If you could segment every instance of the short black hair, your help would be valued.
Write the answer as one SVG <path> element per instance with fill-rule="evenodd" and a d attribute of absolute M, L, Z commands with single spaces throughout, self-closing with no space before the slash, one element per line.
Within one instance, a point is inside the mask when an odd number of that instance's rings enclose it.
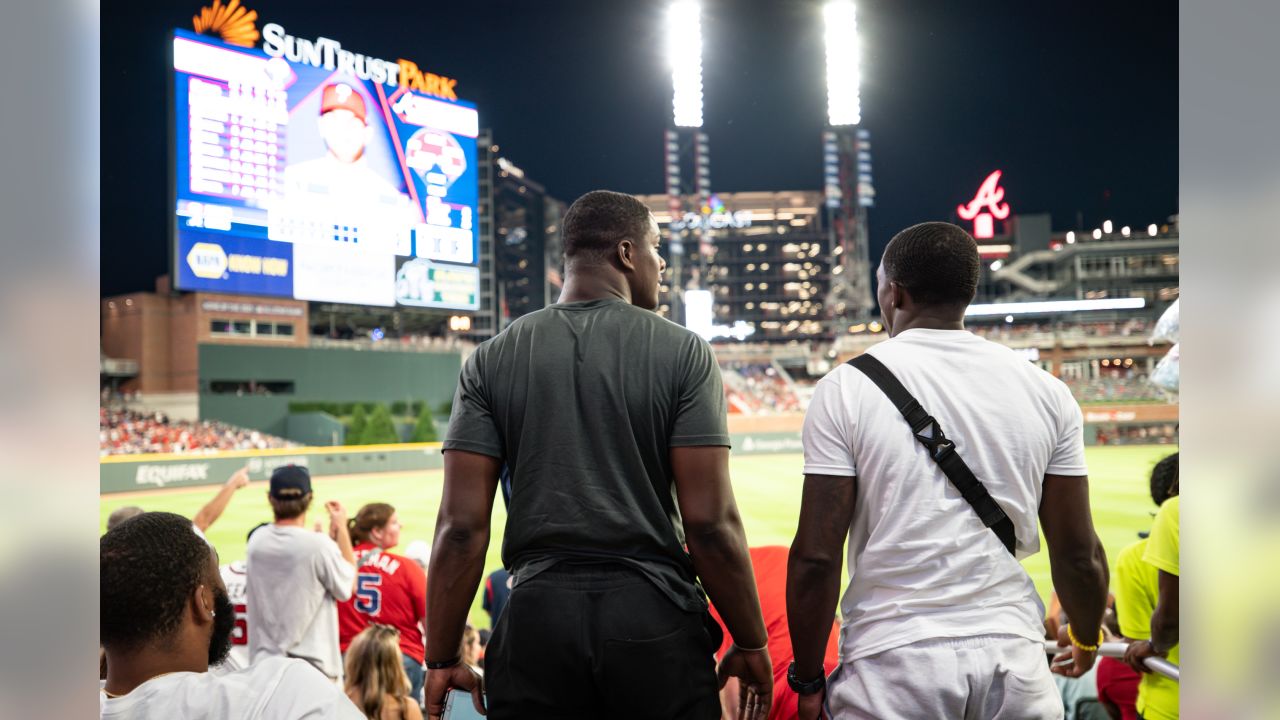
<path fill-rule="evenodd" d="M 980 258 L 975 240 L 965 230 L 951 223 L 939 222 L 926 222 L 909 227 L 893 237 L 884 251 L 882 262 L 887 279 L 894 281 L 907 290 L 916 303 L 927 306 L 963 306 L 971 303 L 976 293 L 980 270 Z"/>
<path fill-rule="evenodd" d="M 599 261 L 607 257 L 622 240 L 628 239 L 641 244 L 649 231 L 650 210 L 639 200 L 631 195 L 603 190 L 595 190 L 587 193 L 576 200 L 569 208 L 562 221 L 564 253 L 566 263 L 573 259 L 581 258 L 591 261 Z"/>
<path fill-rule="evenodd" d="M 1176 452 L 1161 459 L 1154 467 L 1150 479 L 1150 491 L 1153 502 L 1158 506 L 1162 505 L 1169 498 L 1179 494 L 1178 482 L 1179 474 L 1179 453 Z"/>
<path fill-rule="evenodd" d="M 191 520 L 176 514 L 164 512 L 145 512 L 121 523 L 100 538 L 100 644 L 107 649 L 126 652 L 168 641 L 180 625 L 184 611 L 193 591 L 202 583 L 210 581 L 208 576 L 211 548 L 195 531 Z"/>

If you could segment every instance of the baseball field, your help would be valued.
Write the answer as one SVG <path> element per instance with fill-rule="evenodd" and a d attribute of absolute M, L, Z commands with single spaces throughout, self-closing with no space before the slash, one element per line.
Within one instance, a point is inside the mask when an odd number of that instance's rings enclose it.
<path fill-rule="evenodd" d="M 1147 483 L 1152 466 L 1161 458 L 1177 449 L 1171 446 L 1088 447 L 1091 497 L 1095 524 L 1111 561 L 1142 531 L 1149 529 L 1155 508 L 1150 499 Z M 745 521 L 747 535 L 751 545 L 789 544 L 794 534 L 800 501 L 802 457 L 797 454 L 735 456 L 730 463 L 736 496 Z M 430 471 L 318 477 L 312 481 L 317 500 L 308 521 L 325 518 L 321 503 L 335 498 L 345 504 L 351 514 L 366 502 L 385 501 L 396 506 L 403 527 L 401 549 L 416 539 L 431 542 L 443 481 L 443 471 Z M 235 494 L 224 514 L 206 533 L 224 563 L 244 557 L 246 532 L 271 517 L 265 496 L 266 484 L 259 481 Z M 118 507 L 129 505 L 193 516 L 217 491 L 216 486 L 104 495 L 100 504 L 100 525 L 104 532 L 107 515 Z M 1043 597 L 1047 597 L 1052 587 L 1047 552 L 1043 550 L 1023 563 Z M 500 496 L 495 502 L 493 539 L 488 552 L 485 572 L 498 567 L 505 513 Z M 473 625 L 488 627 L 488 620 L 477 600 L 472 611 Z"/>

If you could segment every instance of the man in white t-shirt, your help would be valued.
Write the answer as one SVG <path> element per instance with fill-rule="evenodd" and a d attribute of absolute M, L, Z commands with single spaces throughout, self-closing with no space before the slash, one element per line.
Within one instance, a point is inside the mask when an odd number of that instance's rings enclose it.
<path fill-rule="evenodd" d="M 176 514 L 151 512 L 129 519 L 105 534 L 100 541 L 100 640 L 106 654 L 107 674 L 100 698 L 100 718 L 113 720 L 206 719 L 282 720 L 311 719 L 356 720 L 365 717 L 338 688 L 300 659 L 268 658 L 248 669 L 222 674 L 207 673 L 209 666 L 223 660 L 230 646 L 234 617 L 227 591 L 219 576 L 216 552 L 194 532 L 190 521 Z"/>
<path fill-rule="evenodd" d="M 250 662 L 255 664 L 268 656 L 284 656 L 305 659 L 331 680 L 338 681 L 342 674 L 336 603 L 352 597 L 357 574 L 344 506 L 335 501 L 325 503 L 330 519 L 330 537 L 306 528 L 306 513 L 313 498 L 309 473 L 301 466 L 285 465 L 273 471 L 268 496 L 276 521 L 254 532 L 247 545 L 247 583 L 246 596 Z"/>
<path fill-rule="evenodd" d="M 800 718 L 817 718 L 824 704 L 833 718 L 1062 718 L 1063 706 L 1049 674 L 1042 645 L 1044 611 L 1033 583 L 1018 561 L 1039 551 L 1037 514 L 1048 543 L 1054 583 L 1076 637 L 1072 649 L 1055 659 L 1054 672 L 1077 677 L 1093 666 L 1107 594 L 1107 564 L 1090 516 L 1081 411 L 1063 383 L 1005 348 L 965 331 L 962 318 L 977 289 L 981 261 L 974 239 L 954 224 L 932 222 L 910 227 L 891 239 L 877 273 L 879 305 L 890 338 L 867 351 L 888 368 L 955 444 L 955 450 L 1010 518 L 1016 535 L 1016 559 L 978 516 L 912 432 L 901 412 L 863 372 L 847 364 L 836 368 L 818 384 L 804 423 L 805 479 L 799 525 L 789 560 L 788 611 L 795 658 L 789 678 L 800 697 Z M 841 666 L 824 683 L 821 662 L 841 577 L 840 554 L 847 537 L 849 584 L 842 599 Z"/>

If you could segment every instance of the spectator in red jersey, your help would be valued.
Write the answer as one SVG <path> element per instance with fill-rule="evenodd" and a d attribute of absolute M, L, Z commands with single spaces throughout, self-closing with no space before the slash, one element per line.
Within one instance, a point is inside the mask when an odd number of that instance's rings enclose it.
<path fill-rule="evenodd" d="M 355 593 L 351 599 L 339 604 L 339 648 L 345 653 L 355 637 L 373 622 L 397 628 L 404 670 L 410 680 L 410 696 L 420 700 L 424 676 L 425 647 L 423 632 L 425 621 L 426 576 L 419 565 L 407 557 L 387 552 L 399 543 L 401 527 L 395 508 L 388 503 L 371 503 L 362 507 L 348 523 L 356 557 L 357 575 Z"/>
<path fill-rule="evenodd" d="M 774 689 L 772 707 L 767 720 L 793 720 L 799 717 L 797 696 L 786 681 L 787 670 L 794 659 L 786 610 L 786 591 L 788 548 L 781 546 L 750 547 L 750 556 L 767 633 L 769 655 L 773 661 Z M 739 694 L 737 678 L 730 678 L 722 691 L 722 718 L 737 718 Z M 824 670 L 829 675 L 839 664 L 839 624 L 833 619 L 824 659 Z M 734 641 L 726 630 L 723 641 L 716 654 L 717 662 Z M 724 629 L 724 624 L 713 604 L 710 609 L 713 618 Z"/>

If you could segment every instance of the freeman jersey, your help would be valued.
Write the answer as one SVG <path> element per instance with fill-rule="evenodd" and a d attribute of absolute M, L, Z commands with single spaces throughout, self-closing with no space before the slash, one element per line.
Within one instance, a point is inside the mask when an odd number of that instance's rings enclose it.
<path fill-rule="evenodd" d="M 371 543 L 361 543 L 354 548 L 358 566 L 355 592 L 351 599 L 338 604 L 340 650 L 345 653 L 352 640 L 368 625 L 374 622 L 398 628 L 400 635 L 400 646 L 403 654 L 420 662 L 425 662 L 425 648 L 423 634 L 418 622 L 425 616 L 426 577 L 420 566 L 409 558 L 383 551 Z"/>
<path fill-rule="evenodd" d="M 215 669 L 221 672 L 229 672 L 249 667 L 248 622 L 246 600 L 247 575 L 245 562 L 241 560 L 220 566 L 220 573 L 235 611 L 236 619 L 232 635 L 231 651 L 226 661 Z"/>

